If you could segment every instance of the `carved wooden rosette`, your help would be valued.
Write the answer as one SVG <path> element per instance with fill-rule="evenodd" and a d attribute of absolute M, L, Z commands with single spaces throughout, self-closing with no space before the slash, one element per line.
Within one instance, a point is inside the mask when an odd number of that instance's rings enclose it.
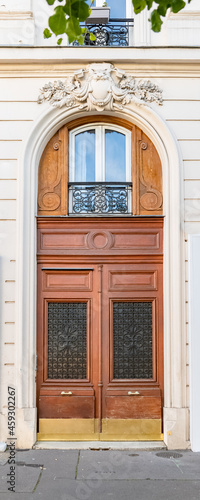
<path fill-rule="evenodd" d="M 55 216 L 68 214 L 68 142 L 69 130 L 84 124 L 92 123 L 112 123 L 114 128 L 116 124 L 122 126 L 131 130 L 132 135 L 131 144 L 132 182 L 133 186 L 132 199 L 132 211 L 133 215 L 161 215 L 163 207 L 162 188 L 162 165 L 157 151 L 151 140 L 137 127 L 122 119 L 111 117 L 101 116 L 95 117 L 89 117 L 80 119 L 62 127 L 51 139 L 47 145 L 42 155 L 39 167 L 38 184 L 38 215 L 50 215 Z"/>

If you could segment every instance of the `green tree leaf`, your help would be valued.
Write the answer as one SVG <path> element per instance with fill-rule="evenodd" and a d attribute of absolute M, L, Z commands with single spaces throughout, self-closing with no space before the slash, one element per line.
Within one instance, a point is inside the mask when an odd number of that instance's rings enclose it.
<path fill-rule="evenodd" d="M 63 40 L 63 38 L 59 38 L 57 41 L 57 45 L 61 45 L 61 44 Z"/>
<path fill-rule="evenodd" d="M 184 8 L 186 4 L 185 1 L 181 0 L 172 0 L 171 4 L 171 8 L 173 13 L 177 13 L 178 12 Z"/>
<path fill-rule="evenodd" d="M 168 9 L 167 5 L 165 1 L 163 2 L 164 1 L 160 2 L 158 6 L 157 11 L 161 16 L 165 16 Z"/>
<path fill-rule="evenodd" d="M 77 37 L 77 42 L 78 40 L 79 45 L 83 45 L 84 41 L 85 38 L 81 35 Z"/>
<path fill-rule="evenodd" d="M 69 2 L 65 2 L 67 3 L 63 6 L 63 10 L 66 15 L 69 16 L 71 15 L 71 3 Z"/>
<path fill-rule="evenodd" d="M 146 0 L 146 2 L 148 10 L 152 7 L 153 3 L 154 0 Z"/>
<path fill-rule="evenodd" d="M 44 38 L 49 38 L 53 35 L 52 34 L 48 28 L 46 28 L 43 32 Z"/>
<path fill-rule="evenodd" d="M 80 1 L 76 3 L 78 3 L 78 17 L 80 21 L 85 21 L 86 18 L 89 17 L 91 10 L 87 4 L 86 2 Z M 73 6 L 75 5 L 77 4 L 73 4 Z"/>
<path fill-rule="evenodd" d="M 82 44 L 83 44 L 84 38 L 82 34 L 82 31 L 77 18 L 73 17 L 71 17 L 67 20 L 66 27 L 66 31 L 69 41 L 69 43 L 71 43 L 75 40 L 77 40 L 79 42 L 80 39 L 81 43 Z M 79 37 L 79 41 L 78 39 Z M 82 40 L 83 38 L 83 42 Z"/>
<path fill-rule="evenodd" d="M 46 0 L 49 5 L 53 5 L 55 1 L 56 0 Z"/>
<path fill-rule="evenodd" d="M 132 3 L 134 8 L 134 12 L 137 14 L 141 12 L 143 10 L 144 10 L 147 5 L 147 4 L 146 0 L 132 0 Z"/>
<path fill-rule="evenodd" d="M 151 13 L 151 17 L 150 18 L 152 30 L 155 32 L 160 32 L 161 28 L 161 26 L 163 22 L 161 19 L 160 15 L 157 10 L 155 10 Z"/>
<path fill-rule="evenodd" d="M 75 3 L 78 1 L 76 0 L 66 0 L 64 7 L 63 5 L 63 10 L 67 16 L 71 16 L 72 13 L 71 12 L 72 7 L 73 3 Z"/>
<path fill-rule="evenodd" d="M 91 10 L 85 0 L 67 0 L 65 5 L 63 8 L 64 12 L 69 16 L 77 18 L 81 22 L 85 21 L 86 18 L 89 17 Z"/>
<path fill-rule="evenodd" d="M 49 26 L 53 33 L 57 36 L 57 35 L 62 34 L 66 31 L 66 19 L 64 11 L 62 6 L 59 6 L 54 9 L 55 14 L 49 18 Z"/>

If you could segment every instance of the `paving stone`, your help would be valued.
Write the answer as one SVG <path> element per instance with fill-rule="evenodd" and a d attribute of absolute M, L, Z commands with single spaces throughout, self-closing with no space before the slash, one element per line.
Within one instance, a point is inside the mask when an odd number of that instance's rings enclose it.
<path fill-rule="evenodd" d="M 200 500 L 200 453 L 193 453 L 189 451 L 177 451 L 181 456 L 174 455 L 171 459 L 169 451 L 163 456 L 157 456 L 158 451 L 142 451 L 130 450 L 126 451 L 62 450 L 31 450 L 16 453 L 16 459 L 16 493 L 7 492 L 7 479 L 8 463 L 0 467 L 0 471 L 2 478 L 0 492 L 0 500 L 113 500 L 173 500 Z"/>
<path fill-rule="evenodd" d="M 29 450 L 31 451 L 19 452 L 16 455 L 16 460 L 21 460 L 30 463 L 43 464 L 45 473 L 46 476 L 55 477 L 61 477 L 65 478 L 74 479 L 76 472 L 76 468 L 79 455 L 79 451 L 77 450 Z"/>
<path fill-rule="evenodd" d="M 42 473 L 42 469 L 39 467 L 32 467 L 25 465 L 18 465 L 16 462 L 15 467 L 15 492 L 32 492 L 36 486 L 40 477 Z M 8 478 L 9 478 L 8 474 L 10 473 L 10 466 L 8 463 L 3 467 L 1 467 L 0 486 L 0 493 L 9 493 L 8 487 L 11 486 L 7 482 Z"/>
<path fill-rule="evenodd" d="M 156 452 L 137 452 L 139 453 L 112 451 L 87 451 L 81 451 L 78 470 L 78 479 L 86 479 L 100 475 L 102 479 L 145 479 L 149 478 L 154 479 L 175 479 L 179 480 L 188 479 L 200 479 L 200 454 L 195 456 L 195 463 L 193 463 L 194 454 L 191 452 L 184 452 L 179 459 L 171 458 L 173 459 L 157 457 Z"/>
<path fill-rule="evenodd" d="M 199 481 L 155 480 L 105 480 L 100 483 L 93 481 L 75 481 L 63 479 L 59 479 L 54 481 L 50 488 L 46 482 L 40 482 L 34 495 L 28 496 L 26 500 L 58 500 L 110 500 L 159 500 L 163 498 L 165 500 L 200 500 L 200 485 Z"/>
<path fill-rule="evenodd" d="M 0 452 L 0 467 L 2 464 L 2 466 L 6 464 L 9 457 L 9 452 L 5 451 L 6 452 Z"/>

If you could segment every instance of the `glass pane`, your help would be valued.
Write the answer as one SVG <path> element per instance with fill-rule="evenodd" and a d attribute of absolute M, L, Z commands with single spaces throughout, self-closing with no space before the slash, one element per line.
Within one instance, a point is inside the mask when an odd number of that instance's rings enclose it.
<path fill-rule="evenodd" d="M 75 137 L 75 182 L 91 182 L 95 181 L 95 130 L 90 130 L 79 133 Z"/>
<path fill-rule="evenodd" d="M 86 379 L 87 352 L 87 303 L 71 303 L 48 303 L 48 378 L 53 379 Z"/>
<path fill-rule="evenodd" d="M 105 181 L 110 182 L 126 182 L 126 157 L 125 144 L 126 138 L 124 134 L 117 132 L 113 130 L 105 130 Z"/>
<path fill-rule="evenodd" d="M 110 17 L 113 18 L 126 18 L 126 0 L 107 0 L 107 7 L 108 5 L 111 9 L 110 10 Z"/>
<path fill-rule="evenodd" d="M 152 302 L 115 302 L 113 305 L 113 325 L 114 347 L 114 378 L 119 379 L 147 379 L 152 378 L 153 374 L 152 361 Z"/>

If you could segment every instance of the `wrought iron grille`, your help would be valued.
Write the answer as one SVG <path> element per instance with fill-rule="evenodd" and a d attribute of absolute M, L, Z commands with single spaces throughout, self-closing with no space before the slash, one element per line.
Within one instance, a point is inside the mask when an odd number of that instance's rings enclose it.
<path fill-rule="evenodd" d="M 106 215 L 113 214 L 131 214 L 130 205 L 131 207 L 130 198 L 132 187 L 132 183 L 116 183 L 112 182 L 108 183 L 104 182 L 94 183 L 89 182 L 87 183 L 73 183 L 69 183 L 69 215 L 76 214 L 91 214 L 95 215 L 102 214 Z"/>
<path fill-rule="evenodd" d="M 88 31 L 85 36 L 84 45 L 87 46 L 129 46 L 130 42 L 130 31 L 133 27 L 133 19 L 122 19 L 114 18 L 109 20 L 111 21 L 106 24 L 87 24 Z M 94 34 L 96 38 L 95 40 L 90 40 L 90 33 Z M 76 41 L 72 44 L 76 46 L 80 45 Z"/>
<path fill-rule="evenodd" d="M 48 378 L 53 379 L 86 379 L 87 350 L 87 303 L 68 303 L 52 302 L 48 304 Z"/>
<path fill-rule="evenodd" d="M 147 379 L 152 378 L 153 374 L 152 363 L 152 302 L 114 302 L 113 307 L 113 326 L 114 348 L 114 379 Z"/>

